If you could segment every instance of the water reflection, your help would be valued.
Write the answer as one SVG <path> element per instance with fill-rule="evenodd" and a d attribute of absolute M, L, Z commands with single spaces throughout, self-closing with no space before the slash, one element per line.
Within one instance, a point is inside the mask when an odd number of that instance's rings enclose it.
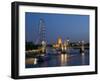
<path fill-rule="evenodd" d="M 37 64 L 37 58 L 27 58 L 26 60 L 26 64 Z"/>
<path fill-rule="evenodd" d="M 37 58 L 34 58 L 34 64 L 37 64 Z"/>
<path fill-rule="evenodd" d="M 61 56 L 61 66 L 64 66 L 66 64 L 67 66 L 68 54 L 61 54 L 60 58 Z"/>
<path fill-rule="evenodd" d="M 82 63 L 84 66 L 85 62 L 85 53 L 83 51 L 82 56 Z"/>
<path fill-rule="evenodd" d="M 87 52 L 80 53 L 78 50 L 73 51 L 75 50 L 72 50 L 71 53 L 63 53 L 59 52 L 59 53 L 54 52 L 50 52 L 46 54 L 45 55 L 38 58 L 39 57 L 34 58 L 30 57 L 31 58 L 26 58 L 26 68 L 30 68 L 41 67 L 49 67 L 64 66 L 72 66 L 85 65 L 89 65 L 89 50 L 87 50 Z"/>

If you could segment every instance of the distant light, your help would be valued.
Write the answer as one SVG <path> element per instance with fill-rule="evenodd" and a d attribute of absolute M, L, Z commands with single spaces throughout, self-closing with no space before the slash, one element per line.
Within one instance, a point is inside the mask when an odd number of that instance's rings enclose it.
<path fill-rule="evenodd" d="M 83 39 L 82 42 L 83 43 L 84 43 Z"/>
<path fill-rule="evenodd" d="M 68 40 L 67 40 L 68 42 L 70 41 Z"/>

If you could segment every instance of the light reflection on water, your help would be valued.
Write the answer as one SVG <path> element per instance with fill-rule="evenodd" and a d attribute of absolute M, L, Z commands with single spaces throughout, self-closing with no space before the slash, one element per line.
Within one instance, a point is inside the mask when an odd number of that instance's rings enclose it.
<path fill-rule="evenodd" d="M 27 58 L 26 60 L 26 64 L 37 64 L 37 58 Z"/>
<path fill-rule="evenodd" d="M 64 66 L 72 66 L 85 65 L 89 65 L 89 50 L 87 50 L 83 53 L 77 52 L 68 53 L 64 54 L 60 53 L 62 54 L 58 53 L 54 54 L 53 53 L 49 53 L 42 57 L 43 60 L 39 62 L 38 63 L 38 58 L 26 58 L 26 68 L 34 68 L 39 67 L 37 68 L 42 67 L 49 67 Z M 39 59 L 41 59 L 40 57 Z"/>
<path fill-rule="evenodd" d="M 61 54 L 60 58 L 61 56 L 61 66 L 64 66 L 66 62 L 67 65 L 68 55 L 69 54 Z"/>
<path fill-rule="evenodd" d="M 82 63 L 84 66 L 85 62 L 85 53 L 82 53 Z"/>

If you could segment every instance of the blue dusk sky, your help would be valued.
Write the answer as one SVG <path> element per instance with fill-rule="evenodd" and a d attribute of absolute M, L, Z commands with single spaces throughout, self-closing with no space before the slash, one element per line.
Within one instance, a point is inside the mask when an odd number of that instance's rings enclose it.
<path fill-rule="evenodd" d="M 44 13 L 40 13 L 26 12 L 25 15 L 25 37 L 27 42 L 32 42 L 36 43 L 37 39 L 38 41 L 39 33 L 39 23 L 41 18 L 43 18 L 43 19 L 45 23 L 46 35 L 46 39 L 47 43 L 55 43 L 57 41 L 58 37 L 61 37 L 63 41 L 64 40 L 68 39 L 72 42 L 76 42 L 82 40 L 87 41 L 85 42 L 89 42 L 89 15 L 81 15 L 65 14 L 58 14 Z"/>

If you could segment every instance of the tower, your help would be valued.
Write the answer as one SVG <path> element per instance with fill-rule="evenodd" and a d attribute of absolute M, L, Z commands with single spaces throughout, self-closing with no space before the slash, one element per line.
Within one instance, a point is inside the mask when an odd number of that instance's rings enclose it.
<path fill-rule="evenodd" d="M 81 46 L 80 51 L 81 53 L 85 51 L 84 42 L 85 41 L 81 41 Z"/>

